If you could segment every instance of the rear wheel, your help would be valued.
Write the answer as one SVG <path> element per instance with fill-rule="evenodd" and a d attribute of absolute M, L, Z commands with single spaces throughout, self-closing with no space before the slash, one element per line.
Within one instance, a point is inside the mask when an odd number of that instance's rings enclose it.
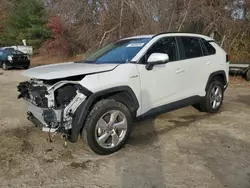
<path fill-rule="evenodd" d="M 4 62 L 2 63 L 2 67 L 4 70 L 8 70 L 10 68 L 8 67 L 6 62 Z"/>
<path fill-rule="evenodd" d="M 246 80 L 249 81 L 250 81 L 250 69 L 249 69 L 246 74 Z"/>
<path fill-rule="evenodd" d="M 219 111 L 222 105 L 224 97 L 224 88 L 222 82 L 218 80 L 213 80 L 210 84 L 205 97 L 203 98 L 199 104 L 195 104 L 194 107 L 198 110 L 202 112 L 215 113 Z"/>
<path fill-rule="evenodd" d="M 29 66 L 25 66 L 22 68 L 26 69 L 29 69 Z"/>
<path fill-rule="evenodd" d="M 124 146 L 132 130 L 132 119 L 131 114 L 128 108 L 123 104 L 117 101 L 110 99 L 105 99 L 95 104 L 90 113 L 88 117 L 82 132 L 82 136 L 85 142 L 87 143 L 91 150 L 98 154 L 103 155 L 108 155 L 114 153 L 120 149 Z"/>

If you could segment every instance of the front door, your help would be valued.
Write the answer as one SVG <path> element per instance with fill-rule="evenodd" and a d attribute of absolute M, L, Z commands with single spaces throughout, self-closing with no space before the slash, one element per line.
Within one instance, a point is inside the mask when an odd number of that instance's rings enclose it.
<path fill-rule="evenodd" d="M 141 86 L 141 98 L 142 110 L 141 115 L 152 109 L 158 107 L 177 101 L 182 98 L 183 93 L 181 92 L 182 88 L 182 84 L 184 77 L 185 71 L 183 71 L 181 64 L 182 63 L 179 59 L 177 44 L 175 37 L 165 37 L 160 39 L 154 44 L 149 49 L 146 54 L 145 54 L 137 65 L 138 70 L 140 78 Z M 169 55 L 169 62 L 165 64 L 159 65 L 154 65 L 153 70 L 149 70 L 145 69 L 148 57 L 153 53 L 165 53 Z"/>

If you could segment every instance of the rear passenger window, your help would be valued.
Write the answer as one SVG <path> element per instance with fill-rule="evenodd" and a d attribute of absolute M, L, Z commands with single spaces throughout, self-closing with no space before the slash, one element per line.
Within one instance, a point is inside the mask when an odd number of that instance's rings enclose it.
<path fill-rule="evenodd" d="M 202 40 L 202 41 L 204 44 L 207 51 L 207 54 L 205 55 L 212 55 L 216 53 L 216 51 L 214 47 L 208 42 L 206 40 Z"/>
<path fill-rule="evenodd" d="M 182 42 L 184 47 L 185 58 L 188 59 L 192 58 L 201 57 L 202 55 L 202 51 L 200 43 L 198 38 L 192 37 L 181 37 Z"/>

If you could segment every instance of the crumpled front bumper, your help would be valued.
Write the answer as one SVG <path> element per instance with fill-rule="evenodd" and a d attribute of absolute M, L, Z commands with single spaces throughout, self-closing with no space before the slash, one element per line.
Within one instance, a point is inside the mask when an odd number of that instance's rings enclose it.
<path fill-rule="evenodd" d="M 41 108 L 36 106 L 30 102 L 29 101 L 25 101 L 27 105 L 28 109 L 28 116 L 31 118 L 27 118 L 32 121 L 36 126 L 46 128 L 50 128 L 54 126 L 54 125 L 58 125 L 62 122 L 63 118 L 63 109 L 57 110 L 45 108 Z M 33 121 L 32 120 L 36 119 L 37 120 Z M 44 130 L 46 130 L 45 128 Z"/>

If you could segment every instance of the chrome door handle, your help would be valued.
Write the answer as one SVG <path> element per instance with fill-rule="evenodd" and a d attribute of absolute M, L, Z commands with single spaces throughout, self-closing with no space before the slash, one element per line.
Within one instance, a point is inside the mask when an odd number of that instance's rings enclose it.
<path fill-rule="evenodd" d="M 185 72 L 185 70 L 183 69 L 177 69 L 176 72 L 178 74 Z"/>

